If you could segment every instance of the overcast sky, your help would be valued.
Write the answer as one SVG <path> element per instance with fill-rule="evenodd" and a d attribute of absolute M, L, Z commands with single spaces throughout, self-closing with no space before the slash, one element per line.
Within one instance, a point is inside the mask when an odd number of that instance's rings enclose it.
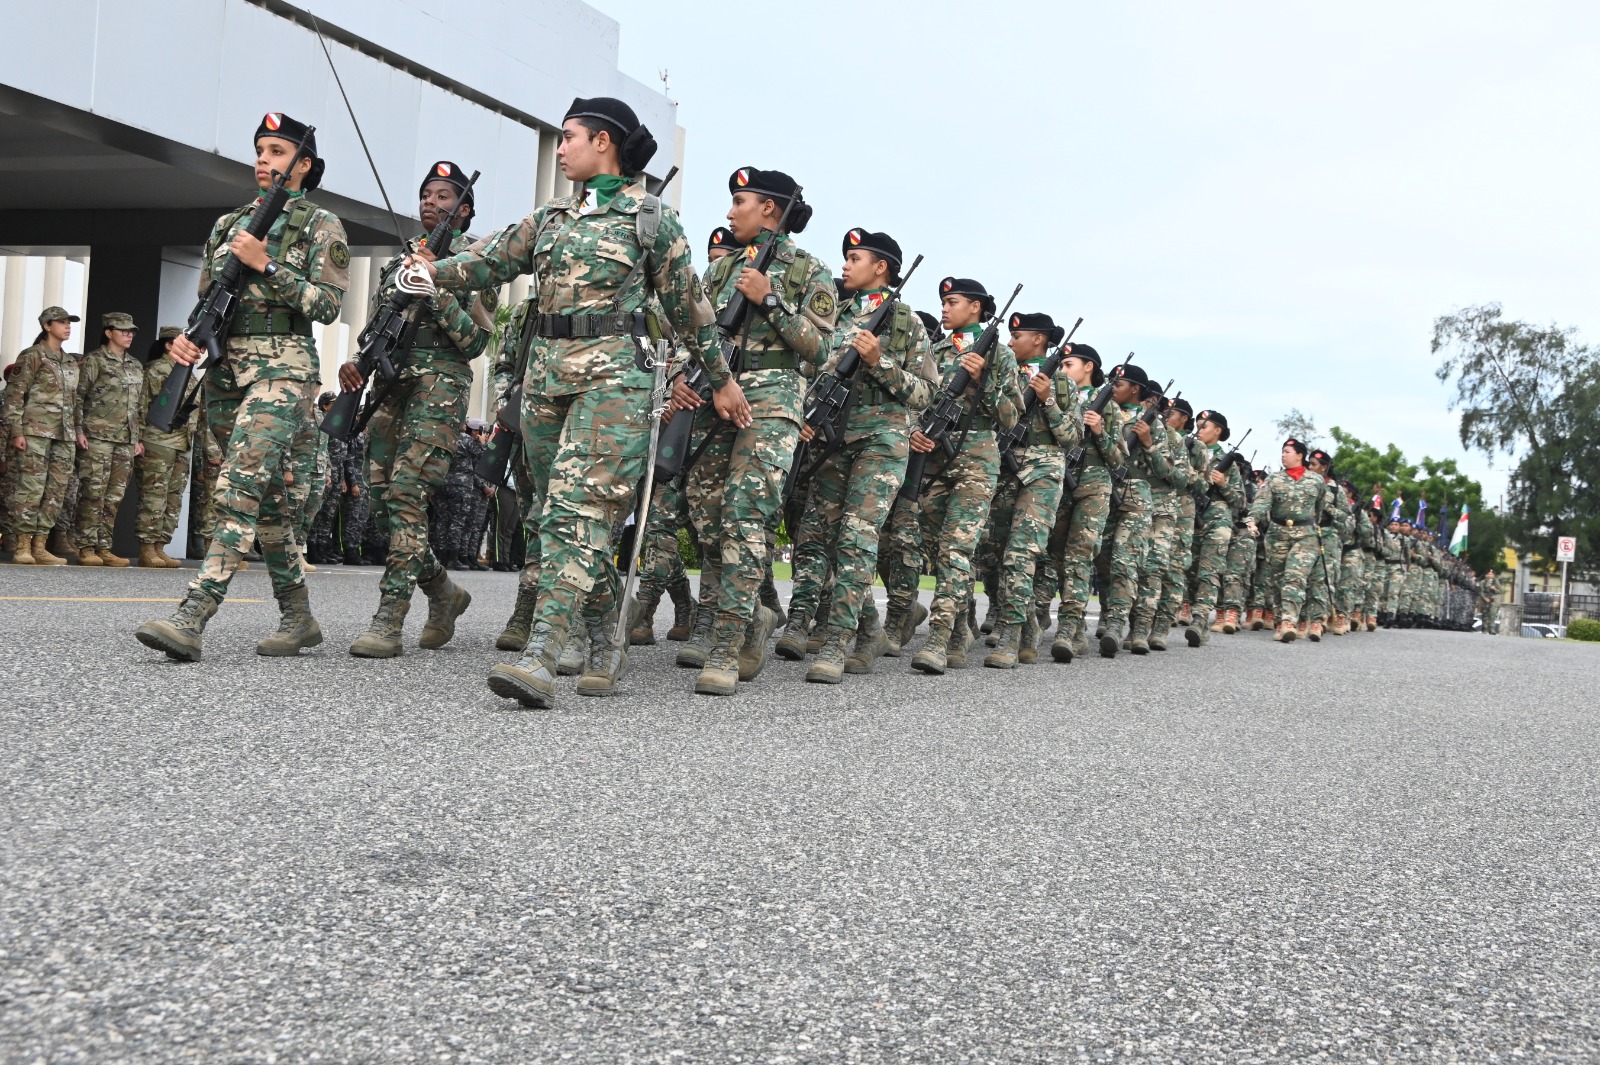
<path fill-rule="evenodd" d="M 1196 406 L 1215 406 L 1272 454 L 1272 420 L 1292 406 L 1379 445 L 1394 441 L 1410 456 L 1456 457 L 1496 501 L 1504 474 L 1462 451 L 1428 345 L 1434 317 L 1473 302 L 1501 301 L 1510 317 L 1588 327 L 1598 286 L 1595 103 L 1600 100 L 1600 5 L 1573 3 L 1155 3 L 1068 5 L 990 3 L 674 5 L 638 0 L 590 0 L 622 24 L 621 68 L 646 81 L 666 67 L 687 138 L 684 222 L 699 247 L 727 209 L 726 175 L 741 164 L 783 170 L 800 180 L 817 212 L 800 243 L 837 269 L 843 231 L 855 225 L 887 231 L 926 261 L 911 287 L 912 306 L 932 310 L 940 276 L 973 276 L 1001 295 L 1023 281 L 1020 309 L 1086 320 L 1079 334 L 1113 363 L 1129 351 L 1161 382 L 1172 376 Z"/>

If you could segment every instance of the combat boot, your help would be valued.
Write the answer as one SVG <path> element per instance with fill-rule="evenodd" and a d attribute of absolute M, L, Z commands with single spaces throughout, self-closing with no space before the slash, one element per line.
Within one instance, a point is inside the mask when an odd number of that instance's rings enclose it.
<path fill-rule="evenodd" d="M 755 680 L 761 673 L 768 658 L 768 643 L 775 624 L 775 615 L 771 609 L 762 604 L 758 603 L 754 614 L 745 631 L 743 644 L 739 653 L 739 680 L 746 682 Z"/>
<path fill-rule="evenodd" d="M 928 616 L 928 608 L 914 598 L 909 612 L 905 615 L 900 632 L 899 645 L 901 652 L 914 636 L 916 630 Z"/>
<path fill-rule="evenodd" d="M 500 663 L 492 668 L 487 678 L 488 688 L 498 696 L 515 700 L 524 707 L 543 709 L 554 707 L 557 663 L 564 650 L 566 631 L 541 620 L 533 623 L 521 657 L 514 664 Z"/>
<path fill-rule="evenodd" d="M 801 610 L 792 610 L 788 616 L 788 623 L 781 638 L 776 642 L 775 651 L 778 657 L 791 661 L 802 661 L 806 656 L 812 617 Z"/>
<path fill-rule="evenodd" d="M 536 589 L 526 585 L 519 584 L 514 610 L 501 634 L 496 639 L 496 649 L 504 651 L 521 651 L 527 643 L 529 638 L 536 601 Z"/>
<path fill-rule="evenodd" d="M 1246 616 L 1246 623 L 1250 631 L 1260 631 L 1263 627 L 1263 611 L 1258 608 L 1249 610 Z"/>
<path fill-rule="evenodd" d="M 853 651 L 845 657 L 844 671 L 853 675 L 865 675 L 871 672 L 872 664 L 876 659 L 883 656 L 888 646 L 888 637 L 881 624 L 873 623 L 869 629 L 864 632 L 858 627 Z"/>
<path fill-rule="evenodd" d="M 1122 638 L 1120 634 L 1123 625 L 1111 625 L 1102 620 L 1098 638 L 1100 654 L 1104 658 L 1115 658 L 1122 644 Z"/>
<path fill-rule="evenodd" d="M 771 576 L 769 567 L 766 579 L 761 584 L 758 594 L 758 599 L 761 605 L 766 606 L 774 617 L 773 630 L 785 627 L 787 620 L 787 614 L 782 605 Z"/>
<path fill-rule="evenodd" d="M 997 623 L 996 617 L 998 610 L 997 596 L 990 595 L 985 616 L 978 630 L 983 635 L 988 636 L 994 633 Z M 985 640 L 986 645 L 992 647 L 996 645 L 994 640 Z M 975 612 L 975 600 L 974 602 L 974 614 Z"/>
<path fill-rule="evenodd" d="M 1038 657 L 1038 643 L 1041 638 L 1041 631 L 1036 612 L 1029 612 L 1025 620 L 1019 636 L 1017 658 L 1018 664 L 1032 664 L 1036 662 Z"/>
<path fill-rule="evenodd" d="M 1298 635 L 1298 628 L 1293 621 L 1285 620 L 1277 626 L 1274 638 L 1275 642 L 1290 643 L 1294 642 Z"/>
<path fill-rule="evenodd" d="M 53 530 L 47 540 L 47 546 L 55 553 L 67 560 L 69 564 L 77 561 L 79 554 L 74 535 L 58 528 Z"/>
<path fill-rule="evenodd" d="M 1231 612 L 1224 610 L 1218 610 L 1212 623 L 1209 627 L 1209 631 L 1213 633 L 1231 633 L 1227 626 L 1228 622 L 1228 617 Z M 1199 621 L 1204 622 L 1203 616 Z"/>
<path fill-rule="evenodd" d="M 1188 627 L 1192 622 L 1192 605 L 1187 602 L 1183 602 L 1179 609 L 1176 620 L 1176 624 Z"/>
<path fill-rule="evenodd" d="M 1303 619 L 1298 622 L 1297 628 L 1297 632 L 1300 637 L 1304 637 L 1307 635 L 1310 623 L 1309 619 Z"/>
<path fill-rule="evenodd" d="M 570 633 L 561 654 L 557 660 L 557 672 L 559 676 L 576 676 L 583 672 L 587 664 L 587 626 L 585 622 L 585 627 L 574 633 Z"/>
<path fill-rule="evenodd" d="M 142 543 L 138 560 L 139 568 L 167 568 L 165 563 L 158 557 L 155 544 Z"/>
<path fill-rule="evenodd" d="M 668 587 L 668 593 L 674 608 L 674 618 L 672 626 L 666 634 L 667 640 L 675 642 L 684 642 L 690 638 L 693 626 L 694 603 L 690 593 L 690 588 L 687 578 L 683 578 Z"/>
<path fill-rule="evenodd" d="M 913 669 L 933 675 L 945 674 L 948 664 L 947 650 L 953 635 L 951 627 L 937 624 L 932 626 L 923 649 L 913 656 L 911 664 Z"/>
<path fill-rule="evenodd" d="M 360 658 L 386 659 L 403 655 L 403 631 L 405 619 L 410 609 L 410 600 L 390 595 L 381 596 L 379 606 L 366 631 L 356 638 L 349 647 L 349 655 Z"/>
<path fill-rule="evenodd" d="M 1185 639 L 1190 647 L 1197 648 L 1208 642 L 1210 630 L 1201 624 L 1192 620 L 1184 632 Z"/>
<path fill-rule="evenodd" d="M 840 684 L 847 667 L 847 657 L 846 650 L 850 636 L 850 632 L 838 627 L 830 627 L 814 661 L 806 673 L 805 681 L 813 683 Z"/>
<path fill-rule="evenodd" d="M 964 669 L 967 665 L 967 652 L 976 641 L 970 623 L 975 610 L 971 613 L 958 613 L 955 628 L 948 641 L 946 653 L 946 668 L 951 669 Z"/>
<path fill-rule="evenodd" d="M 700 694 L 730 696 L 736 692 L 740 669 L 739 654 L 744 637 L 744 628 L 735 620 L 724 620 L 715 627 L 711 645 L 706 656 L 705 664 L 696 680 L 695 693 Z"/>
<path fill-rule="evenodd" d="M 26 534 L 13 534 L 7 536 L 12 545 L 13 553 L 12 562 L 17 565 L 31 566 L 37 564 L 32 552 L 33 536 Z"/>
<path fill-rule="evenodd" d="M 1345 635 L 1350 633 L 1350 622 L 1348 618 L 1343 615 L 1335 615 L 1329 631 L 1331 635 Z"/>
<path fill-rule="evenodd" d="M 1226 634 L 1230 635 L 1235 634 L 1239 631 L 1240 626 L 1239 611 L 1230 609 L 1224 612 L 1224 616 L 1222 624 L 1222 631 Z"/>
<path fill-rule="evenodd" d="M 908 612 L 897 609 L 890 609 L 885 618 L 883 624 L 885 636 L 885 649 L 884 653 L 885 657 L 899 658 L 902 654 L 903 644 L 902 631 L 908 618 Z"/>
<path fill-rule="evenodd" d="M 987 668 L 1010 669 L 1016 667 L 1019 648 L 1020 633 L 1017 627 L 1005 622 L 1000 622 L 993 633 L 997 640 L 994 649 L 983 658 L 983 666 Z"/>
<path fill-rule="evenodd" d="M 1371 632 L 1375 631 L 1377 624 L 1376 620 L 1373 615 L 1369 614 L 1365 616 L 1365 627 L 1367 632 Z"/>
<path fill-rule="evenodd" d="M 1127 650 L 1137 655 L 1143 655 L 1148 654 L 1150 649 L 1148 641 L 1149 633 L 1147 623 L 1142 623 L 1136 616 L 1132 623 L 1127 634 L 1121 644 L 1122 650 Z"/>
<path fill-rule="evenodd" d="M 652 591 L 641 591 L 635 602 L 632 614 L 628 641 L 631 646 L 653 646 L 656 642 L 653 625 L 660 598 L 659 593 Z"/>
<path fill-rule="evenodd" d="M 818 652 L 826 635 L 827 626 L 825 618 L 819 618 L 812 621 L 808 634 L 806 644 L 806 654 L 814 654 Z"/>
<path fill-rule="evenodd" d="M 1304 634 L 1312 642 L 1320 642 L 1323 632 L 1323 625 L 1319 622 L 1310 622 L 1307 627 Z"/>
<path fill-rule="evenodd" d="M 202 638 L 206 623 L 215 613 L 220 603 L 198 590 L 190 590 L 171 618 L 146 622 L 136 629 L 134 635 L 142 645 L 164 652 L 170 658 L 178 661 L 197 662 L 202 659 Z"/>
<path fill-rule="evenodd" d="M 1166 638 L 1173 626 L 1170 618 L 1158 616 L 1146 638 L 1149 649 L 1155 651 L 1163 651 L 1167 649 Z"/>
<path fill-rule="evenodd" d="M 1074 634 L 1071 640 L 1070 646 L 1073 653 L 1078 657 L 1082 657 L 1086 656 L 1089 650 L 1089 643 L 1087 635 L 1082 629 L 1078 629 Z"/>
<path fill-rule="evenodd" d="M 107 567 L 116 568 L 126 568 L 132 565 L 132 560 L 115 554 L 109 549 L 101 548 L 99 552 L 100 559 Z M 65 560 L 61 559 L 58 564 L 65 564 Z M 36 558 L 38 553 L 36 549 Z"/>
<path fill-rule="evenodd" d="M 627 674 L 629 663 L 626 644 L 618 645 L 615 639 L 615 611 L 601 619 L 588 623 L 588 644 L 587 669 L 575 684 L 578 695 L 602 697 L 614 694 L 617 683 Z"/>
<path fill-rule="evenodd" d="M 277 631 L 259 642 L 255 650 L 258 655 L 272 657 L 296 656 L 301 649 L 319 645 L 323 639 L 320 627 L 311 612 L 308 590 L 303 582 L 281 592 L 274 592 L 280 608 L 280 623 Z"/>
<path fill-rule="evenodd" d="M 1056 635 L 1050 647 L 1050 653 L 1053 660 L 1061 664 L 1070 664 L 1079 652 L 1074 639 L 1077 632 L 1076 623 L 1064 617 L 1059 620 Z"/>
<path fill-rule="evenodd" d="M 61 566 L 66 565 L 66 560 L 50 552 L 47 547 L 48 534 L 36 535 L 32 538 L 32 554 L 35 565 L 52 566 Z M 127 560 L 120 560 L 122 566 L 128 565 Z"/>
<path fill-rule="evenodd" d="M 467 610 L 473 600 L 469 592 L 453 583 L 442 566 L 433 578 L 425 582 L 419 582 L 418 587 L 428 599 L 428 616 L 420 634 L 419 645 L 422 649 L 432 650 L 442 648 L 453 638 L 456 620 Z"/>
<path fill-rule="evenodd" d="M 690 638 L 679 651 L 675 659 L 677 667 L 700 669 L 705 665 L 714 640 L 713 632 L 715 616 L 711 608 L 703 605 L 697 605 Z"/>
<path fill-rule="evenodd" d="M 155 552 L 165 568 L 181 568 L 181 560 L 174 558 L 166 553 L 163 545 L 155 545 Z"/>

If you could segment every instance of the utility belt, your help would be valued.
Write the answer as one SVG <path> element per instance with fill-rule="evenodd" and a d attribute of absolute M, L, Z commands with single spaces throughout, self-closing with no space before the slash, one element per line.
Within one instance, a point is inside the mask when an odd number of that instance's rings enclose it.
<path fill-rule="evenodd" d="M 785 349 L 781 351 L 759 352 L 743 350 L 743 372 L 786 369 L 799 371 L 799 359 L 793 351 Z"/>
<path fill-rule="evenodd" d="M 412 339 L 412 347 L 418 349 L 441 349 L 450 350 L 455 348 L 455 343 L 444 330 L 432 324 L 418 328 Z"/>
<path fill-rule="evenodd" d="M 1031 448 L 1041 448 L 1060 447 L 1054 436 L 1048 429 L 1031 428 L 1022 442 L 1023 446 Z"/>
<path fill-rule="evenodd" d="M 966 428 L 970 431 L 983 430 L 993 432 L 995 428 L 993 420 L 987 413 L 980 410 L 973 412 L 964 421 Z"/>
<path fill-rule="evenodd" d="M 1287 527 L 1304 527 L 1314 524 L 1313 519 L 1308 517 L 1292 518 L 1280 518 L 1273 514 L 1270 518 L 1272 524 Z"/>
<path fill-rule="evenodd" d="M 648 312 L 639 310 L 632 312 L 589 314 L 562 314 L 540 313 L 529 316 L 527 327 L 532 335 L 546 339 L 595 339 L 617 337 L 646 337 L 659 340 L 660 334 L 659 326 Z"/>
<path fill-rule="evenodd" d="M 877 383 L 863 388 L 857 393 L 858 405 L 868 407 L 895 406 L 904 406 L 900 399 Z"/>
<path fill-rule="evenodd" d="M 312 337 L 312 324 L 309 318 L 297 311 L 282 309 L 266 311 L 236 311 L 229 323 L 228 336 L 259 336 L 290 335 Z"/>

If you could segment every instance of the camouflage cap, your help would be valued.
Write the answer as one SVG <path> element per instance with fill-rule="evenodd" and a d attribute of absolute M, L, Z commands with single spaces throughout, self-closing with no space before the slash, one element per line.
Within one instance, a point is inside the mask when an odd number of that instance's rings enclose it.
<path fill-rule="evenodd" d="M 125 312 L 103 312 L 102 317 L 102 329 L 138 330 L 132 316 Z"/>
<path fill-rule="evenodd" d="M 173 339 L 182 334 L 182 328 L 174 326 L 166 326 L 159 329 L 158 335 L 157 339 L 163 341 Z"/>
<path fill-rule="evenodd" d="M 40 314 L 38 320 L 41 325 L 45 325 L 51 322 L 60 321 L 79 322 L 82 318 L 71 314 L 61 306 L 52 306 L 44 309 Z"/>

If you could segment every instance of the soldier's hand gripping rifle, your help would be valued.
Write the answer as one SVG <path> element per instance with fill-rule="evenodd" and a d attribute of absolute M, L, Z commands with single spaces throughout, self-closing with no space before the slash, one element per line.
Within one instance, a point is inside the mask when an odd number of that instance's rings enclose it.
<path fill-rule="evenodd" d="M 1247 430 L 1233 448 L 1218 461 L 1211 472 L 1221 472 L 1225 478 L 1231 467 L 1244 461 L 1239 449 L 1254 429 Z M 1209 475 L 1205 486 L 1194 493 L 1197 509 L 1197 517 L 1204 514 L 1214 500 L 1210 490 L 1214 486 L 1209 481 Z"/>
<path fill-rule="evenodd" d="M 1063 486 L 1064 492 L 1070 494 L 1078 488 L 1079 478 L 1088 449 L 1093 443 L 1089 438 L 1089 430 L 1085 427 L 1083 440 L 1067 453 Z M 1096 392 L 1086 409 L 1085 413 L 1092 412 L 1101 416 L 1112 399 L 1114 394 L 1115 382 L 1107 378 Z"/>
<path fill-rule="evenodd" d="M 811 444 L 805 441 L 799 442 L 783 489 L 783 499 L 788 502 L 798 485 L 808 480 L 824 460 L 841 445 L 846 411 L 856 394 L 858 373 L 862 361 L 853 336 L 841 348 L 833 371 L 821 374 L 809 391 L 804 404 L 802 425 L 814 431 L 813 443 L 821 436 L 821 445 L 815 458 L 810 457 Z M 897 286 L 886 295 L 859 331 L 882 337 L 892 326 L 894 308 L 911 276 L 923 260 L 923 255 L 918 255 Z"/>
<path fill-rule="evenodd" d="M 1138 439 L 1137 426 L 1142 423 L 1147 426 L 1152 426 L 1164 410 L 1167 401 L 1166 392 L 1171 389 L 1175 379 L 1170 379 L 1165 389 L 1156 389 L 1146 384 L 1145 389 L 1154 395 L 1156 401 L 1143 410 L 1139 417 L 1123 431 L 1122 444 L 1131 457 L 1134 444 Z M 1113 483 L 1112 494 L 1113 509 L 1121 507 L 1128 471 L 1125 467 L 1110 471 Z"/>
<path fill-rule="evenodd" d="M 920 418 L 918 429 L 952 460 L 959 449 L 950 438 L 951 432 L 968 413 L 961 398 L 973 381 L 966 368 L 958 364 L 948 383 Z M 1004 308 L 992 320 L 968 351 L 984 360 L 986 374 L 988 360 L 998 341 L 999 327 L 1024 285 L 1018 283 Z M 908 462 L 905 478 L 898 493 L 898 498 L 914 502 L 921 495 L 921 486 L 927 461 L 932 452 L 913 451 Z"/>
<path fill-rule="evenodd" d="M 236 310 L 240 293 L 249 279 L 251 271 L 235 256 L 230 253 L 219 274 L 211 283 L 192 311 L 183 335 L 205 353 L 193 365 L 173 368 L 146 415 L 146 423 L 160 431 L 169 431 L 187 421 L 197 405 L 201 383 L 207 370 L 221 360 L 231 319 Z M 263 243 L 287 205 L 290 191 L 286 186 L 287 176 L 306 153 L 306 145 L 314 134 L 314 128 L 308 126 L 284 172 L 273 171 L 271 184 L 255 207 L 251 219 L 242 231 Z"/>
<path fill-rule="evenodd" d="M 1028 388 L 1025 393 L 1023 410 L 1016 423 L 1011 429 L 999 430 L 996 434 L 1002 471 L 1015 475 L 1021 467 L 1014 450 L 1027 438 L 1029 420 L 1041 403 L 1037 393 Z M 1051 352 L 1041 364 L 1037 373 L 1052 380 L 1066 357 L 1071 354 L 1070 341 L 1084 319 L 1080 316 L 1055 350 Z"/>
<path fill-rule="evenodd" d="M 373 315 L 359 337 L 355 363 L 363 384 L 359 387 L 340 391 L 321 424 L 321 430 L 332 439 L 344 440 L 361 432 L 398 380 L 397 360 L 409 350 L 420 326 L 427 290 L 408 283 L 402 267 L 402 275 L 392 295 Z M 481 172 L 474 171 L 450 213 L 440 220 L 425 240 L 423 250 L 436 259 L 447 251 L 468 196 Z M 375 377 L 382 383 L 378 390 L 367 387 Z M 363 407 L 361 400 L 367 393 L 374 393 Z"/>

